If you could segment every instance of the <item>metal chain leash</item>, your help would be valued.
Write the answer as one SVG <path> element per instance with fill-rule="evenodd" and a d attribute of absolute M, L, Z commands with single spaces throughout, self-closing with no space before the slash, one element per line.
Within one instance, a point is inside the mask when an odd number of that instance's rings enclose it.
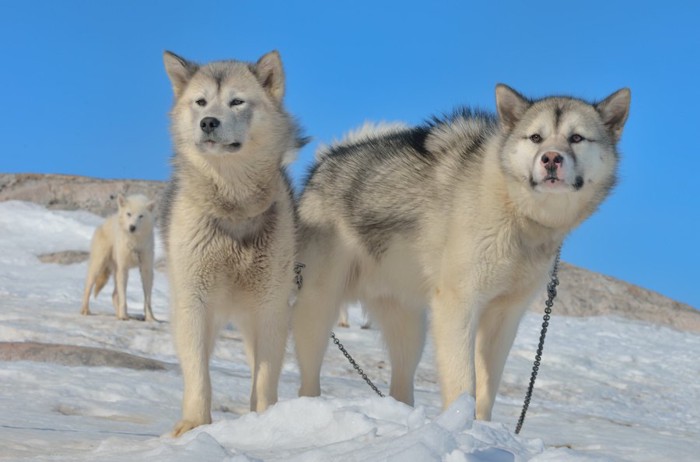
<path fill-rule="evenodd" d="M 364 380 L 381 398 L 386 397 L 374 384 L 368 377 L 361 367 L 357 363 L 347 351 L 339 340 L 333 331 L 330 335 L 334 343 L 348 360 L 355 370 Z"/>
<path fill-rule="evenodd" d="M 525 418 L 532 396 L 534 386 L 541 362 L 545 339 L 552 310 L 553 302 L 557 294 L 556 288 L 559 284 L 558 275 L 557 277 L 561 251 L 561 246 L 559 246 L 552 270 L 551 279 L 547 286 L 548 297 L 545 303 L 545 307 L 539 342 L 533 366 L 529 384 L 524 401 L 523 407 L 515 429 L 515 434 L 519 434 L 523 425 Z"/>
<path fill-rule="evenodd" d="M 298 291 L 302 288 L 303 282 L 303 278 L 302 271 L 304 267 L 305 269 L 305 264 L 300 262 L 296 262 L 295 261 L 293 270 L 295 275 L 294 281 L 297 286 Z"/>
<path fill-rule="evenodd" d="M 546 334 L 548 329 L 550 319 L 554 300 L 557 294 L 556 288 L 559 284 L 558 275 L 558 270 L 560 259 L 561 245 L 557 251 L 551 274 L 551 279 L 547 286 L 548 299 L 545 302 L 545 307 L 539 342 L 531 375 L 522 410 L 515 429 L 515 434 L 519 434 L 522 428 L 531 399 L 535 383 L 541 363 Z M 369 378 L 363 370 L 346 350 L 333 331 L 331 331 L 330 337 L 356 371 L 370 387 L 376 393 L 381 397 L 386 397 Z M 301 272 L 305 265 L 302 263 L 295 263 L 294 269 L 295 275 L 295 280 L 299 289 L 301 288 L 303 280 Z"/>

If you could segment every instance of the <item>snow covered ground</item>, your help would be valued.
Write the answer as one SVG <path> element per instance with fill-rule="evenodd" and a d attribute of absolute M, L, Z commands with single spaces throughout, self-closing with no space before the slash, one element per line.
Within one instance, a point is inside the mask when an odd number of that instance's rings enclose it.
<path fill-rule="evenodd" d="M 429 343 L 417 374 L 416 409 L 376 395 L 357 377 L 339 351 L 330 348 L 323 369 L 323 398 L 297 398 L 298 374 L 290 342 L 280 387 L 280 402 L 264 414 L 247 413 L 250 378 L 238 332 L 231 326 L 220 336 L 212 366 L 214 423 L 195 430 L 176 440 L 166 436 L 180 414 L 181 380 L 169 332 L 167 279 L 157 271 L 153 299 L 154 314 L 162 322 L 116 321 L 110 299 L 111 283 L 91 306 L 93 317 L 79 315 L 86 263 L 65 266 L 41 263 L 36 256 L 48 252 L 88 249 L 93 230 L 103 219 L 85 212 L 50 211 L 31 203 L 0 202 L 0 342 L 37 342 L 106 348 L 165 362 L 165 370 L 151 370 L 24 361 L 0 361 L 0 460 L 119 461 L 126 460 L 269 461 L 376 461 L 587 461 L 591 460 L 672 461 L 698 460 L 700 447 L 700 335 L 612 317 L 582 318 L 553 317 L 533 401 L 520 437 L 512 433 L 521 406 L 539 333 L 539 316 L 526 315 L 507 364 L 491 424 L 470 420 L 472 401 L 465 397 L 442 415 L 432 347 Z M 355 307 L 350 310 L 351 329 L 336 328 L 337 335 L 379 387 L 386 391 L 390 370 L 377 331 L 359 329 L 362 313 Z M 129 314 L 142 314 L 142 294 L 137 270 L 130 274 L 128 294 Z"/>

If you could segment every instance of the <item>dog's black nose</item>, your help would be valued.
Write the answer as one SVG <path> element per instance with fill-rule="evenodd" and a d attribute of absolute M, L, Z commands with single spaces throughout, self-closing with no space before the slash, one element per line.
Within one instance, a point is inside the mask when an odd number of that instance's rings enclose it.
<path fill-rule="evenodd" d="M 201 129 L 208 134 L 212 133 L 220 124 L 219 120 L 213 117 L 206 117 L 201 120 L 200 125 Z"/>
<path fill-rule="evenodd" d="M 541 160 L 547 170 L 556 170 L 558 165 L 562 164 L 564 160 L 563 156 L 556 152 L 547 152 L 542 155 Z"/>
<path fill-rule="evenodd" d="M 133 233 L 136 230 L 136 226 L 134 225 L 130 225 L 129 227 L 129 231 Z"/>

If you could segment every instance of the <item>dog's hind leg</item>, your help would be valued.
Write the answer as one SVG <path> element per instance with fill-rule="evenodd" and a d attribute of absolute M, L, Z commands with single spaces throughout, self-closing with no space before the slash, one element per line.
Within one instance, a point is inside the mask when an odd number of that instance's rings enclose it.
<path fill-rule="evenodd" d="M 90 315 L 89 302 L 90 297 L 92 289 L 94 285 L 94 275 L 89 271 L 86 278 L 85 286 L 82 299 L 81 314 L 84 315 Z"/>
<path fill-rule="evenodd" d="M 414 405 L 414 376 L 424 348 L 426 333 L 426 311 L 424 307 L 416 306 L 404 306 L 396 299 L 385 297 L 378 299 L 372 299 L 363 303 L 372 320 L 377 322 L 388 350 L 391 364 L 391 375 L 390 396 L 409 405 Z"/>
<path fill-rule="evenodd" d="M 348 278 L 348 259 L 343 255 L 328 250 L 334 247 L 330 246 L 316 246 L 302 253 L 301 261 L 307 265 L 303 272 L 303 285 L 299 293 L 293 310 L 292 327 L 295 345 L 295 349 L 301 376 L 300 396 L 319 396 L 321 392 L 320 383 L 321 366 L 333 326 L 337 320 Z"/>
<path fill-rule="evenodd" d="M 348 308 L 347 304 L 343 304 L 343 305 L 340 310 L 340 314 L 338 322 L 338 326 L 341 327 L 346 327 L 344 328 L 350 327 L 349 322 L 348 312 Z"/>
<path fill-rule="evenodd" d="M 91 293 L 94 287 L 95 298 L 105 283 L 105 279 L 108 279 L 110 275 L 108 263 L 109 254 L 105 252 L 101 252 L 93 246 L 88 264 L 88 269 L 82 301 L 81 315 L 90 315 L 89 305 L 89 301 Z"/>
<path fill-rule="evenodd" d="M 118 313 L 119 309 L 119 301 L 118 290 L 116 282 L 116 277 L 115 275 L 115 279 L 114 288 L 112 294 L 112 300 L 113 306 L 115 310 L 115 313 Z"/>

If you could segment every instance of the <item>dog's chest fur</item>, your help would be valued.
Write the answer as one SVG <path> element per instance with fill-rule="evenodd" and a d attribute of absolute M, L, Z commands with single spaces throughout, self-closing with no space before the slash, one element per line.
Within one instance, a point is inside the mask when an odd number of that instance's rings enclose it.
<path fill-rule="evenodd" d="M 173 204 L 170 227 L 169 245 L 169 255 L 177 265 L 183 265 L 200 276 L 200 280 L 207 280 L 223 278 L 243 287 L 254 287 L 257 281 L 265 279 L 270 269 L 270 248 L 274 240 L 280 209 L 276 201 L 272 201 L 262 213 L 250 218 L 239 218 L 245 215 L 244 205 L 235 199 L 216 193 L 221 189 L 213 188 L 202 189 L 199 185 L 192 185 L 185 182 L 181 184 Z"/>

